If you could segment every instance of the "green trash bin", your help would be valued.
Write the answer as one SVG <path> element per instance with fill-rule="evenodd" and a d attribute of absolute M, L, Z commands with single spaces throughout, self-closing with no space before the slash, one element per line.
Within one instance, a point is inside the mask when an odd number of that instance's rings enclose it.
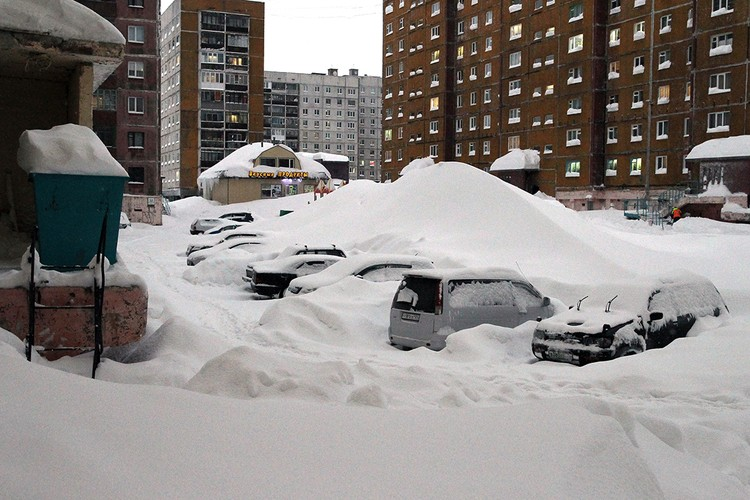
<path fill-rule="evenodd" d="M 123 191 L 129 177 L 36 173 L 31 173 L 30 177 L 34 187 L 40 260 L 43 265 L 57 267 L 86 266 L 97 253 L 103 220 L 106 214 L 107 220 L 105 248 L 104 255 L 111 263 L 115 263 L 119 231 L 119 219 L 122 206 Z"/>

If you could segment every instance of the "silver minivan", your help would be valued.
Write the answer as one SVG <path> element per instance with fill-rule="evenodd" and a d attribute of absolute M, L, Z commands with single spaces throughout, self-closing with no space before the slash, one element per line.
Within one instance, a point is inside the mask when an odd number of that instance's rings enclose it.
<path fill-rule="evenodd" d="M 544 296 L 517 271 L 499 268 L 463 268 L 459 269 L 439 269 L 408 271 L 404 273 L 404 277 L 393 299 L 390 315 L 389 340 L 392 345 L 404 348 L 427 347 L 434 350 L 444 349 L 447 335 L 454 332 L 484 324 L 489 324 L 513 328 L 529 320 L 540 320 L 549 317 L 555 312 L 549 298 Z"/>

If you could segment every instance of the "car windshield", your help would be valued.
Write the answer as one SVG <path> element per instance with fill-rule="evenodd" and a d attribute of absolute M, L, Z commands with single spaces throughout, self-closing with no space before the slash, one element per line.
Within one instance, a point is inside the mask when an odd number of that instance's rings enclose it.
<path fill-rule="evenodd" d="M 435 279 L 407 276 L 401 283 L 394 299 L 392 307 L 396 309 L 411 311 L 417 311 L 429 313 L 434 313 L 436 305 L 438 292 L 440 281 Z"/>

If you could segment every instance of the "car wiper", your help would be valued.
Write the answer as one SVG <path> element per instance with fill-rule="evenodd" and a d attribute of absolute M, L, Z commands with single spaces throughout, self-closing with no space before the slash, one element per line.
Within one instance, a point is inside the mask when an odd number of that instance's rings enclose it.
<path fill-rule="evenodd" d="M 579 311 L 580 311 L 580 307 L 582 302 L 587 298 L 588 298 L 588 296 L 584 296 L 584 297 L 578 300 L 577 303 L 576 309 Z"/>
<path fill-rule="evenodd" d="M 605 313 L 606 313 L 610 312 L 610 308 L 612 303 L 618 296 L 619 295 L 615 295 L 614 297 L 607 302 L 605 309 Z"/>

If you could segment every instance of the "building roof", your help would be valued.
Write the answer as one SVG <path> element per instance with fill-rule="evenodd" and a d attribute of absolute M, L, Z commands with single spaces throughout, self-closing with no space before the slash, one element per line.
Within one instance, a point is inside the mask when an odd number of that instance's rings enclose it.
<path fill-rule="evenodd" d="M 204 180 L 212 178 L 225 178 L 229 177 L 242 178 L 248 177 L 251 171 L 275 172 L 288 169 L 265 166 L 255 165 L 255 160 L 265 152 L 273 148 L 280 148 L 287 151 L 298 158 L 301 171 L 306 171 L 313 178 L 330 178 L 330 173 L 324 166 L 311 158 L 299 155 L 286 145 L 276 144 L 268 142 L 261 142 L 246 145 L 231 153 L 213 166 L 200 174 L 199 180 Z"/>
<path fill-rule="evenodd" d="M 300 152 L 296 153 L 298 157 L 307 157 L 317 161 L 334 162 L 343 162 L 348 163 L 349 159 L 347 156 L 321 152 L 312 153 L 308 152 Z"/>
<path fill-rule="evenodd" d="M 490 172 L 497 171 L 524 170 L 539 170 L 540 160 L 539 151 L 528 149 L 513 149 L 501 157 L 496 159 L 490 166 Z"/>
<path fill-rule="evenodd" d="M 686 160 L 700 160 L 730 158 L 750 158 L 750 135 L 743 135 L 723 138 L 712 139 L 695 146 L 686 157 Z"/>

